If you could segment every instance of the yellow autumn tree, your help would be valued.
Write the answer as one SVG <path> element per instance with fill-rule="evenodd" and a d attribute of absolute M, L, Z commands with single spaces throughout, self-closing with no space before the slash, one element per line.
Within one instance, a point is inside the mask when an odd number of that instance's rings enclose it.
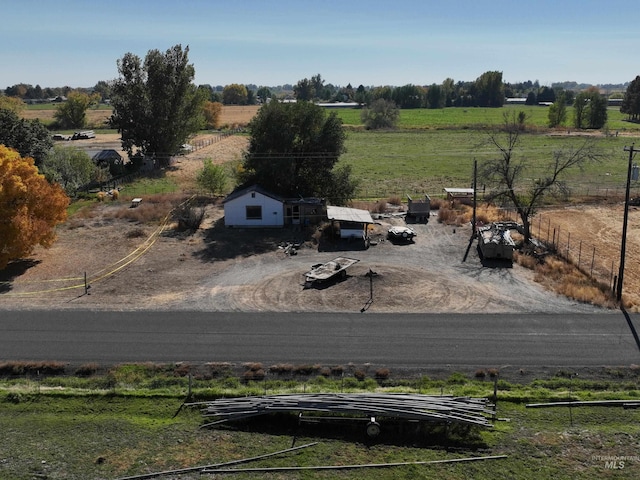
<path fill-rule="evenodd" d="M 0 144 L 0 269 L 4 269 L 10 261 L 23 258 L 30 254 L 37 244 L 49 248 L 55 239 L 55 226 L 66 219 L 66 210 L 70 200 L 58 184 L 51 184 L 38 171 L 32 158 L 22 158 L 17 151 Z"/>
<path fill-rule="evenodd" d="M 205 117 L 206 128 L 211 129 L 218 129 L 220 126 L 220 119 L 222 111 L 222 103 L 208 101 L 204 103 L 203 108 L 204 117 Z"/>

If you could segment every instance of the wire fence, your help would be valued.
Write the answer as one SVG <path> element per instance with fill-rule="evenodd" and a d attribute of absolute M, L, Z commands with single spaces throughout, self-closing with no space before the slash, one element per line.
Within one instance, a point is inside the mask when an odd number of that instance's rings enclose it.
<path fill-rule="evenodd" d="M 533 218 L 531 222 L 531 236 L 554 252 L 561 258 L 576 266 L 579 270 L 601 285 L 605 286 L 613 292 L 615 291 L 619 270 L 619 245 L 606 245 L 594 243 L 591 239 L 583 238 L 574 231 L 553 222 L 551 216 L 542 213 Z M 515 209 L 504 209 L 503 213 L 506 219 L 510 221 L 521 222 Z M 630 281 L 637 280 L 632 273 L 625 271 L 625 278 Z"/>
<path fill-rule="evenodd" d="M 597 245 L 567 229 L 562 229 L 560 225 L 553 224 L 551 218 L 542 214 L 537 216 L 532 223 L 532 234 L 551 248 L 562 258 L 576 266 L 579 270 L 588 275 L 594 280 L 603 285 L 607 285 L 609 289 L 614 290 L 617 277 L 618 261 L 611 256 L 611 246 Z"/>

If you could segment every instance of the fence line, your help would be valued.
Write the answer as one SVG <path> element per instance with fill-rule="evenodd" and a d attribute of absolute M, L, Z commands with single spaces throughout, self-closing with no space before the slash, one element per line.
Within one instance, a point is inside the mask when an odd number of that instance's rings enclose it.
<path fill-rule="evenodd" d="M 613 292 L 617 279 L 618 261 L 599 254 L 597 245 L 593 244 L 582 238 L 578 238 L 570 231 L 566 231 L 558 225 L 551 223 L 551 218 L 540 214 L 531 221 L 531 234 L 554 250 L 560 257 L 574 264 L 578 269 L 598 282 L 609 287 Z"/>

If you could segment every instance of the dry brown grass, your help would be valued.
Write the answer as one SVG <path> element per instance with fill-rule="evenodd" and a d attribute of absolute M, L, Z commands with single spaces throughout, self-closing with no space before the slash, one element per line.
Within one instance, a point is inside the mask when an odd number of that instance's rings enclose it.
<path fill-rule="evenodd" d="M 152 223 L 161 221 L 178 205 L 186 198 L 184 195 L 176 194 L 159 194 L 146 196 L 144 201 L 137 208 L 132 208 L 127 204 L 120 205 L 118 208 L 111 209 L 104 214 L 105 218 L 122 219 L 140 223 Z"/>
<path fill-rule="evenodd" d="M 438 210 L 438 222 L 450 225 L 460 226 L 468 223 L 471 221 L 473 212 L 471 207 L 456 202 L 446 205 L 442 204 Z"/>
<path fill-rule="evenodd" d="M 616 306 L 616 302 L 608 287 L 600 284 L 581 271 L 574 265 L 561 258 L 549 255 L 540 261 L 532 256 L 516 252 L 514 258 L 517 263 L 536 272 L 533 280 L 556 292 L 583 303 L 587 303 L 611 308 Z"/>
<path fill-rule="evenodd" d="M 255 115 L 260 107 L 256 105 L 249 105 L 247 106 L 223 106 L 220 118 L 220 123 L 223 127 L 234 128 L 243 127 L 247 125 Z M 102 129 L 109 128 L 108 124 L 108 120 L 112 113 L 112 109 L 88 109 L 86 113 L 87 119 L 86 128 L 95 129 Z M 51 123 L 54 119 L 55 109 L 45 110 L 34 110 L 24 109 L 20 114 L 21 117 L 29 120 L 38 119 L 45 124 Z"/>

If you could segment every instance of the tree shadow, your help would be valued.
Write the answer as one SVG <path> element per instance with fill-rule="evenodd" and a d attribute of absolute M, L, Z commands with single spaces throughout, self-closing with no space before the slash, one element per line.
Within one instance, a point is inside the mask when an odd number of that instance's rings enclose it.
<path fill-rule="evenodd" d="M 6 268 L 0 271 L 0 294 L 11 291 L 12 287 L 12 283 L 16 278 L 21 276 L 28 270 L 41 262 L 40 260 L 26 259 L 21 259 L 9 263 Z"/>
<path fill-rule="evenodd" d="M 364 241 L 365 240 L 354 238 L 349 238 L 345 239 L 334 236 L 322 235 L 318 242 L 318 252 L 327 252 L 350 251 L 363 251 L 369 249 L 369 244 Z"/>
<path fill-rule="evenodd" d="M 270 229 L 264 228 L 229 228 L 224 225 L 224 217 L 216 221 L 205 233 L 204 239 L 206 247 L 194 253 L 194 256 L 203 261 L 209 262 L 225 260 L 241 257 L 246 257 L 281 250 L 283 255 L 295 254 L 295 249 L 311 239 L 312 229 L 296 226 Z M 286 246 L 294 247 L 285 250 Z"/>

